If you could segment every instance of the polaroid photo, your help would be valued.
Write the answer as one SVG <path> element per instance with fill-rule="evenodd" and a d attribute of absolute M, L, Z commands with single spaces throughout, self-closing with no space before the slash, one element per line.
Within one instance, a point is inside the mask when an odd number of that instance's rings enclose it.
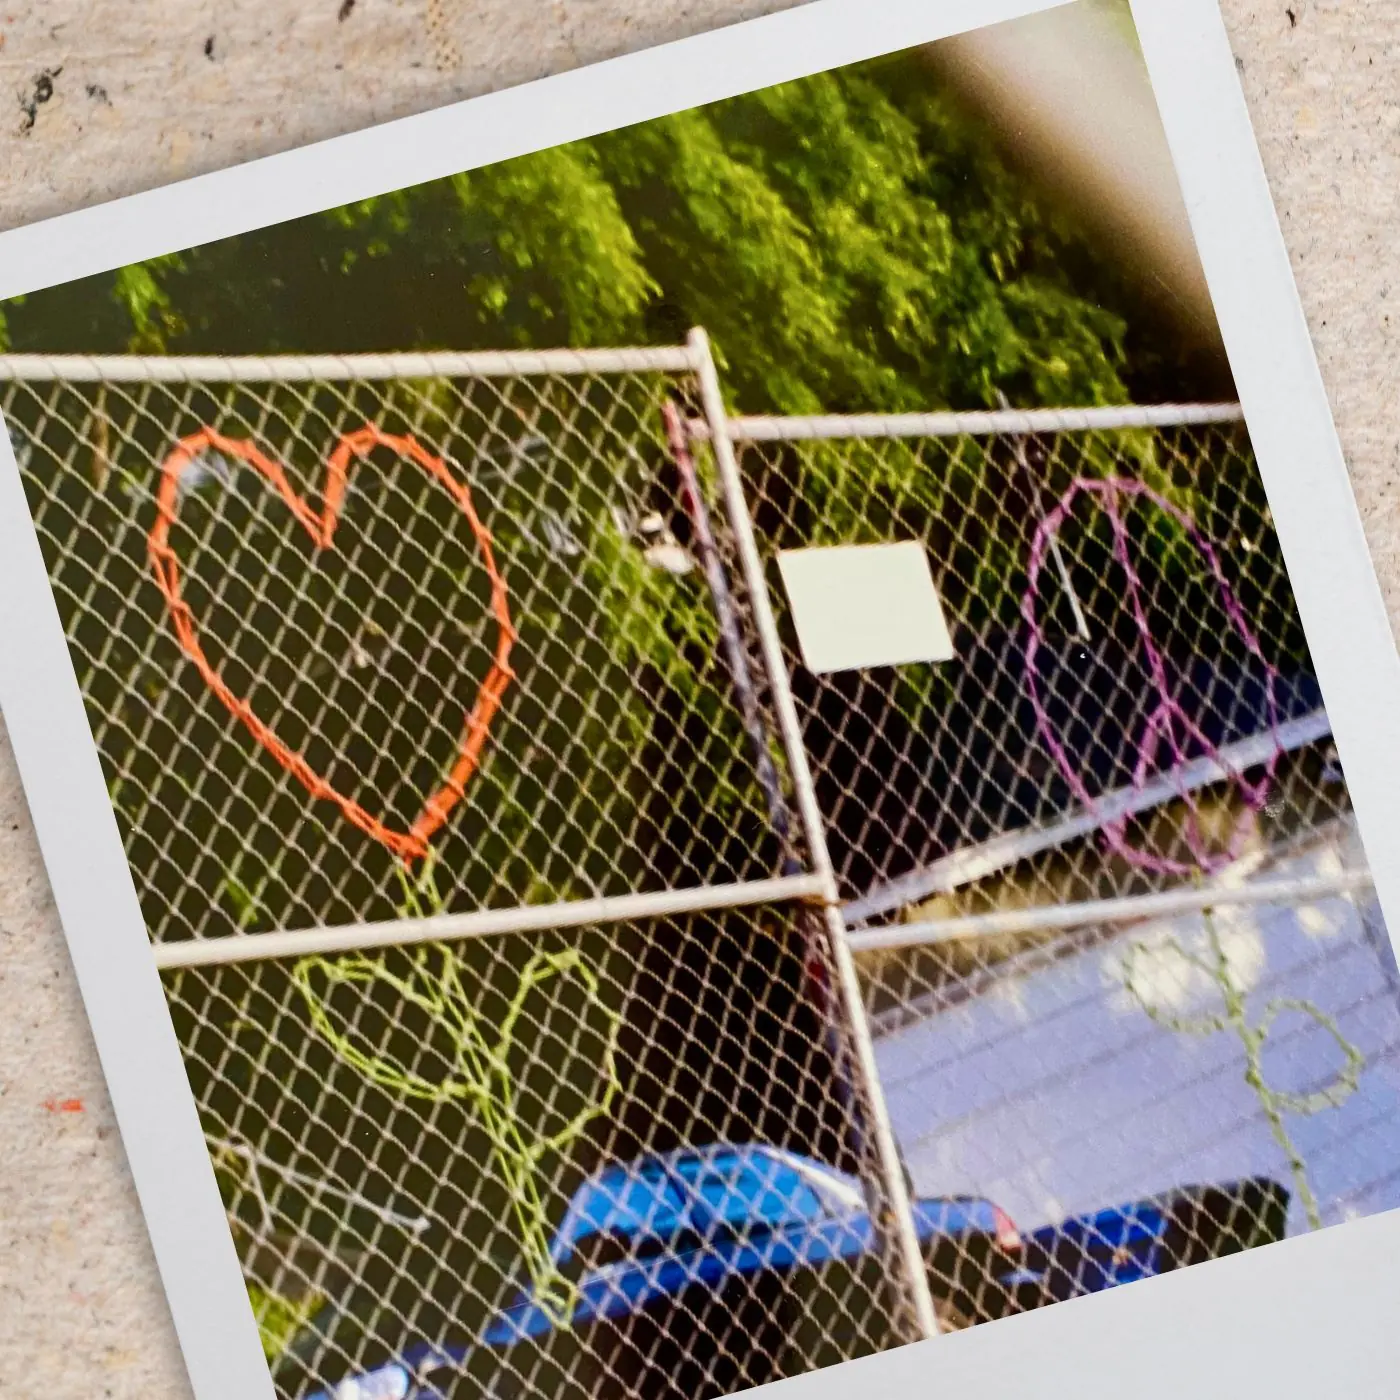
<path fill-rule="evenodd" d="M 1095 1296 L 1150 1322 L 1155 1277 L 1249 1253 L 1400 1205 L 1400 979 L 1383 909 L 1396 910 L 1398 664 L 1213 3 L 929 4 L 827 1 L 1 236 L 0 694 L 198 1400 L 705 1400 L 969 1331 L 988 1355 L 1110 1314 L 1055 1305 Z"/>

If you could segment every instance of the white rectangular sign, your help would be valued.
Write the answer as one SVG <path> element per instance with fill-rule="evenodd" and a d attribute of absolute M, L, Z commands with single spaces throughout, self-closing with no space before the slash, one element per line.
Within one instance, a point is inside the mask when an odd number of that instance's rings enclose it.
<path fill-rule="evenodd" d="M 924 548 L 916 540 L 889 544 L 812 548 L 780 552 L 778 562 L 791 607 L 805 666 L 817 674 L 865 668 L 951 660 L 954 652 Z"/>

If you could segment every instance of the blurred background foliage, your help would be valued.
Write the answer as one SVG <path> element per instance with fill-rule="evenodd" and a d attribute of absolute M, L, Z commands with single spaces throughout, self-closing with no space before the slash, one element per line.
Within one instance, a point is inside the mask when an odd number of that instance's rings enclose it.
<path fill-rule="evenodd" d="M 1106 251 L 1008 160 L 978 115 L 953 99 L 914 51 L 807 78 L 52 289 L 9 307 L 8 334 L 14 350 L 254 353 L 676 342 L 691 324 L 705 324 L 717 346 L 734 408 L 755 413 L 992 406 L 1000 389 L 1015 403 L 1052 404 L 1191 397 L 1180 360 L 1157 332 L 1135 336 L 1135 295 Z"/>

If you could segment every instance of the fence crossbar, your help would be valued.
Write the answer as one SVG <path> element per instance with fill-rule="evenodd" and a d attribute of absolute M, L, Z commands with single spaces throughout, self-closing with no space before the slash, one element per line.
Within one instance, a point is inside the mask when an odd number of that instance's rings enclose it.
<path fill-rule="evenodd" d="M 736 442 L 782 442 L 860 438 L 888 438 L 1027 435 L 1041 433 L 1099 431 L 1195 426 L 1243 422 L 1243 409 L 1239 403 L 1131 405 L 1027 410 L 1011 409 L 985 411 L 802 416 L 734 416 L 727 420 L 729 438 Z M 709 439 L 709 425 L 700 419 L 690 421 L 689 430 L 697 439 Z"/>
<path fill-rule="evenodd" d="M 574 928 L 797 900 L 823 901 L 826 886 L 818 875 L 805 874 L 727 885 L 598 898 L 397 920 L 239 935 L 157 944 L 152 948 L 157 965 L 162 970 L 331 954 L 503 934 Z"/>
<path fill-rule="evenodd" d="M 1214 907 L 1259 904 L 1302 903 L 1355 894 L 1373 887 L 1373 877 L 1365 870 L 1330 875 L 1266 881 L 1235 886 L 1211 886 L 1133 896 L 952 917 L 869 928 L 848 935 L 847 942 L 854 952 L 882 951 L 975 938 L 1014 935 L 1139 921 L 1144 919 L 1191 913 Z"/>
<path fill-rule="evenodd" d="M 99 383 L 268 383 L 372 381 L 397 379 L 472 378 L 648 372 L 685 372 L 694 368 L 694 354 L 688 346 L 596 348 L 531 351 L 446 351 L 340 355 L 232 356 L 103 356 L 16 354 L 0 355 L 0 381 Z"/>
<path fill-rule="evenodd" d="M 895 880 L 842 907 L 847 925 L 860 924 L 935 894 L 943 894 L 997 872 L 1026 859 L 1092 833 L 1109 824 L 1182 797 L 1191 792 L 1231 778 L 1243 770 L 1267 761 L 1275 753 L 1288 753 L 1331 735 L 1331 725 L 1325 711 L 1321 709 L 1220 749 L 1217 756 L 1192 760 L 1145 784 L 1116 789 L 1062 821 L 1049 826 L 1014 831 L 954 853 Z"/>

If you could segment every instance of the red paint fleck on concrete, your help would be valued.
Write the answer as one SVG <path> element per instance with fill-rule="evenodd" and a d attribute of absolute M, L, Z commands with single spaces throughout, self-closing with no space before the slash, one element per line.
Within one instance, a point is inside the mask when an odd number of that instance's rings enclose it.
<path fill-rule="evenodd" d="M 53 1113 L 78 1113 L 84 1110 L 84 1103 L 80 1098 L 52 1099 L 43 1102 L 42 1107 Z"/>

